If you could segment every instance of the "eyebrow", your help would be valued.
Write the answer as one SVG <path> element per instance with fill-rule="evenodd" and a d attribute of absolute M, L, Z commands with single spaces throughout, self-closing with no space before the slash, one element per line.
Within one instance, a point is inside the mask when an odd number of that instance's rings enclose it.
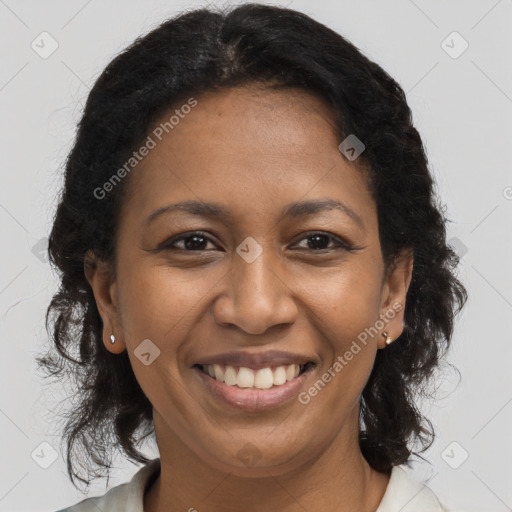
<path fill-rule="evenodd" d="M 291 203 L 284 208 L 281 214 L 281 218 L 295 218 L 314 214 L 325 211 L 333 210 L 338 210 L 344 213 L 355 221 L 360 227 L 365 228 L 362 218 L 352 209 L 341 201 L 332 199 L 318 199 Z M 214 218 L 219 218 L 232 219 L 234 215 L 230 209 L 218 203 L 210 202 L 204 202 L 193 200 L 188 200 L 167 205 L 160 208 L 151 213 L 147 218 L 145 222 L 147 225 L 163 214 L 175 211 L 185 211 L 193 215 Z"/>

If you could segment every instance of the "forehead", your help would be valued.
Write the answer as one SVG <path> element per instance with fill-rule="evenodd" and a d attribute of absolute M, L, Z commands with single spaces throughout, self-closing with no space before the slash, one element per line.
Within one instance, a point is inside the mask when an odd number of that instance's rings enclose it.
<path fill-rule="evenodd" d="M 193 199 L 229 203 L 234 211 L 263 210 L 267 211 L 274 205 L 322 196 L 350 200 L 362 210 L 374 208 L 363 171 L 344 159 L 339 150 L 334 115 L 325 101 L 304 91 L 291 89 L 275 90 L 244 86 L 196 96 L 197 106 L 181 110 L 179 105 L 165 113 L 148 133 L 155 145 L 132 172 L 125 201 L 126 211 L 135 211 L 147 213 L 172 201 Z M 172 115 L 174 123 L 168 123 Z"/>

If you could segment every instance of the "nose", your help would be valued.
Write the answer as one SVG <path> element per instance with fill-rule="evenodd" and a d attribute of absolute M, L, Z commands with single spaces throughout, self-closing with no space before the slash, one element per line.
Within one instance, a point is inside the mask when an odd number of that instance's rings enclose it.
<path fill-rule="evenodd" d="M 266 256 L 265 251 L 254 261 L 249 263 L 237 254 L 234 257 L 233 267 L 226 277 L 226 287 L 216 301 L 213 309 L 214 317 L 217 323 L 224 326 L 233 325 L 249 334 L 260 335 L 277 325 L 291 324 L 295 321 L 298 311 L 293 291 L 289 283 L 285 282 L 284 273 L 276 260 Z"/>

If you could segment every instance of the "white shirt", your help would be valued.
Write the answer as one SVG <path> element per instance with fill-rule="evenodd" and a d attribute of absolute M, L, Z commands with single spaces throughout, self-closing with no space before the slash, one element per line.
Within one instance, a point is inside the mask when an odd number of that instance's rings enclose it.
<path fill-rule="evenodd" d="M 157 477 L 160 470 L 160 459 L 156 458 L 149 462 L 138 471 L 129 482 L 114 487 L 107 492 L 103 496 L 87 498 L 73 506 L 57 511 L 58 512 L 95 512 L 99 510 L 107 512 L 143 512 L 143 499 L 146 488 L 152 483 L 151 477 Z M 413 479 L 399 466 L 395 466 L 392 470 L 389 482 L 382 500 L 376 512 L 449 512 L 440 503 L 433 492 L 429 488 Z"/>

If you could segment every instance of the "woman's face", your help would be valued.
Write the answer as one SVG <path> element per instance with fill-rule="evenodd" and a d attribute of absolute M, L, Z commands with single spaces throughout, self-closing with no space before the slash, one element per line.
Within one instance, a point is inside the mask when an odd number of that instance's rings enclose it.
<path fill-rule="evenodd" d="M 126 348 L 137 379 L 154 408 L 154 418 L 160 452 L 180 446 L 214 468 L 242 475 L 256 475 L 261 469 L 278 473 L 304 464 L 341 439 L 357 446 L 359 400 L 379 348 L 385 348 L 384 330 L 394 339 L 403 331 L 403 311 L 395 311 L 397 303 L 404 304 L 412 263 L 407 259 L 385 278 L 378 233 L 377 210 L 361 171 L 340 154 L 332 114 L 326 104 L 302 91 L 259 91 L 253 88 L 236 88 L 197 97 L 197 105 L 170 127 L 149 133 L 155 145 L 131 172 L 116 237 L 116 280 L 108 281 L 105 273 L 89 275 L 105 326 L 105 346 L 114 353 Z M 172 208 L 171 204 L 186 202 L 190 208 Z M 110 332 L 116 335 L 116 345 L 110 345 Z M 160 119 L 168 121 L 174 110 Z M 296 377 L 296 363 L 303 372 Z"/>

